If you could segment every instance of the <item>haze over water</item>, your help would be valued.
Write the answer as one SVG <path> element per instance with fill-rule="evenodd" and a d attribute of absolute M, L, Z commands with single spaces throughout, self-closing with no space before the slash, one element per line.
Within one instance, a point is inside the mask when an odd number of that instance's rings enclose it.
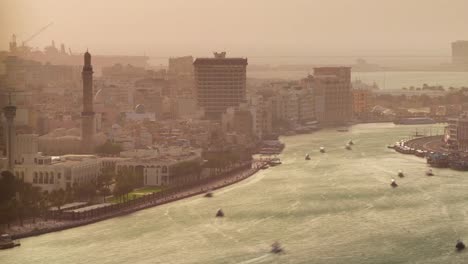
<path fill-rule="evenodd" d="M 386 123 L 354 125 L 347 134 L 332 130 L 323 130 L 313 134 L 284 137 L 286 148 L 281 156 L 283 165 L 263 171 L 240 183 L 215 192 L 215 196 L 210 199 L 198 196 L 90 225 L 22 240 L 22 246 L 8 251 L 0 251 L 0 263 L 248 263 L 461 263 L 467 260 L 466 252 L 456 253 L 453 246 L 458 238 L 468 238 L 468 178 L 465 173 L 446 169 L 433 169 L 435 177 L 424 176 L 427 166 L 424 159 L 409 155 L 403 155 L 386 148 L 386 144 L 408 137 L 417 127 L 419 132 L 442 132 L 442 126 L 398 126 Z M 287 254 L 275 255 L 269 253 L 270 245 L 276 240 L 281 241 Z M 356 144 L 351 151 L 344 150 L 344 144 L 351 138 Z M 226 213 L 226 218 L 218 219 L 213 216 L 219 207 Z M 399 188 L 393 189 L 389 186 L 391 178 L 397 178 Z M 400 168 L 407 176 L 402 179 L 396 177 Z M 328 151 L 324 155 L 317 151 L 323 145 Z M 306 153 L 311 153 L 311 161 L 303 160 Z"/>

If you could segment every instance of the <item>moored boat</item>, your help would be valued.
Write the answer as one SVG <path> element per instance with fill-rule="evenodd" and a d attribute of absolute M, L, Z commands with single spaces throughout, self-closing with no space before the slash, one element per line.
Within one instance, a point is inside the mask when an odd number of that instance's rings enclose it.
<path fill-rule="evenodd" d="M 18 242 L 13 240 L 9 234 L 2 234 L 0 237 L 0 249 L 7 249 L 19 246 L 22 245 Z"/>
<path fill-rule="evenodd" d="M 273 166 L 272 167 L 282 164 L 281 160 L 278 158 L 274 158 L 272 159 L 268 162 L 269 166 Z"/>
<path fill-rule="evenodd" d="M 208 197 L 213 197 L 213 193 L 211 189 L 207 190 L 207 191 L 204 196 L 210 198 Z"/>

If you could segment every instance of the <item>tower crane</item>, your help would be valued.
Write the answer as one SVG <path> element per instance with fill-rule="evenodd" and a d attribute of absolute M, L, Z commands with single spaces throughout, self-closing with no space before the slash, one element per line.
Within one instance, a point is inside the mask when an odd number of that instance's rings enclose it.
<path fill-rule="evenodd" d="M 40 29 L 35 33 L 28 38 L 22 42 L 22 46 L 24 46 L 30 41 L 41 33 L 54 24 L 53 22 L 50 23 Z"/>

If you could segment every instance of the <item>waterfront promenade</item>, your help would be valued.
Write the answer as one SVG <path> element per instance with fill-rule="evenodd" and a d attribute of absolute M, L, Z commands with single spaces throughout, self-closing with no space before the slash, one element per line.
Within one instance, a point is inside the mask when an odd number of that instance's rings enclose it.
<path fill-rule="evenodd" d="M 175 188 L 163 194 L 153 195 L 148 195 L 136 200 L 129 201 L 127 205 L 121 206 L 115 210 L 108 210 L 95 214 L 89 214 L 84 217 L 80 217 L 74 220 L 52 219 L 47 220 L 39 219 L 34 223 L 26 224 L 23 226 L 15 225 L 6 231 L 16 239 L 39 235 L 85 225 L 112 218 L 128 214 L 144 209 L 164 204 L 204 193 L 208 190 L 214 190 L 225 187 L 243 180 L 255 174 L 264 164 L 257 162 L 248 167 L 241 168 L 227 173 L 224 175 L 202 180 L 202 181 L 186 186 Z"/>

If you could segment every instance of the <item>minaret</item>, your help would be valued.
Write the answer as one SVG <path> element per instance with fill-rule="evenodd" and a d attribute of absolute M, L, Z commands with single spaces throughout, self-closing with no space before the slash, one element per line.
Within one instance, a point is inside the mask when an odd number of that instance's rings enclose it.
<path fill-rule="evenodd" d="M 14 153 L 15 147 L 14 145 L 16 141 L 16 132 L 14 119 L 16 115 L 16 107 L 12 105 L 11 98 L 11 94 L 8 96 L 10 97 L 9 104 L 5 107 L 4 107 L 3 111 L 6 121 L 5 131 L 6 139 L 6 148 L 7 156 L 8 160 L 7 169 L 8 170 L 12 172 L 14 167 L 14 162 L 15 158 Z"/>
<path fill-rule="evenodd" d="M 82 139 L 83 152 L 88 153 L 92 153 L 94 150 L 94 144 L 93 140 L 95 131 L 95 125 L 93 105 L 93 69 L 91 63 L 91 54 L 87 51 L 84 55 L 84 64 L 82 72 L 83 90 L 83 100 L 82 123 L 81 125 L 82 131 L 81 135 Z"/>

